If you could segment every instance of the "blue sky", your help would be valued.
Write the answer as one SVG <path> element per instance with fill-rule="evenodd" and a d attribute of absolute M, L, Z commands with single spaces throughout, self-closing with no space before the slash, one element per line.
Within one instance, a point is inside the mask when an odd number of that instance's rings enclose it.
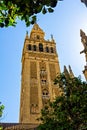
<path fill-rule="evenodd" d="M 40 14 L 39 13 L 37 22 L 46 34 L 44 39 L 50 39 L 52 33 L 53 35 L 56 43 L 59 59 L 61 71 L 63 71 L 63 66 L 66 65 L 66 66 L 71 65 L 73 71 L 76 77 L 77 76 L 81 75 L 81 76 L 83 80 L 85 80 L 82 71 L 84 68 L 85 62 L 85 58 L 84 53 L 80 55 L 80 51 L 84 50 L 83 49 L 83 46 L 81 42 L 80 33 L 80 29 L 82 29 L 87 35 L 87 9 L 84 4 L 79 1 L 81 0 L 63 0 L 63 2 L 59 2 L 56 8 L 55 9 L 54 13 L 44 15 Z M 18 21 L 17 27 L 0 28 L 0 100 L 5 106 L 3 117 L 0 121 L 3 122 L 18 122 L 19 120 L 19 108 L 20 98 L 21 78 L 21 59 L 24 40 L 26 33 L 27 30 L 30 34 L 30 32 L 32 28 L 32 24 L 29 28 L 26 27 L 24 22 Z"/>

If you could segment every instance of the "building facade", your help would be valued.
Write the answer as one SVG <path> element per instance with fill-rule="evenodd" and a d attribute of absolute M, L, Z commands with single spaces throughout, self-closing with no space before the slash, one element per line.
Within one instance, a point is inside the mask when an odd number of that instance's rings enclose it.
<path fill-rule="evenodd" d="M 56 96 L 60 95 L 60 90 L 53 82 L 57 74 L 60 74 L 60 68 L 59 64 L 58 55 L 56 51 L 56 44 L 53 38 L 53 36 L 51 36 L 51 40 L 45 40 L 45 34 L 38 24 L 34 24 L 34 25 L 31 31 L 31 32 L 29 37 L 27 32 L 26 34 L 22 55 L 22 63 L 21 82 L 21 86 L 20 105 L 20 116 L 19 123 L 31 123 L 38 124 L 37 118 L 40 116 L 40 112 L 43 107 L 47 104 L 48 100 L 52 101 L 54 100 Z"/>

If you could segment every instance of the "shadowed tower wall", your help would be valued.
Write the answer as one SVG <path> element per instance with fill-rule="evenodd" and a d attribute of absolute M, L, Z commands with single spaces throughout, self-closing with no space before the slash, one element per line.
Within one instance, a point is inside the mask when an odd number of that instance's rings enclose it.
<path fill-rule="evenodd" d="M 53 38 L 53 36 L 51 36 L 51 40 L 45 40 L 44 38 L 45 34 L 38 24 L 34 24 L 34 25 L 31 31 L 30 35 L 29 37 L 27 32 L 25 39 L 22 55 L 22 64 L 21 83 L 21 88 L 20 107 L 20 117 L 19 122 L 22 123 L 38 123 L 38 121 L 36 119 L 40 116 L 40 112 L 43 106 L 46 105 L 48 100 L 52 101 L 57 96 L 60 94 L 60 91 L 58 87 L 53 84 L 53 80 L 55 79 L 57 73 L 60 73 L 60 69 L 57 52 L 56 51 L 56 44 Z"/>

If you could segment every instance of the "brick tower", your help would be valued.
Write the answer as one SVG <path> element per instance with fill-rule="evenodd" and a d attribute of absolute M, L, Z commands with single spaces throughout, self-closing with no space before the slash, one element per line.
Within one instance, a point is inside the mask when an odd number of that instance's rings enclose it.
<path fill-rule="evenodd" d="M 40 112 L 43 106 L 46 105 L 48 100 L 52 101 L 54 98 L 60 94 L 60 90 L 59 90 L 57 85 L 56 87 L 53 83 L 54 78 L 55 79 L 57 73 L 60 73 L 60 69 L 57 52 L 56 51 L 56 44 L 53 38 L 53 36 L 51 36 L 51 40 L 45 40 L 44 38 L 45 34 L 38 24 L 34 24 L 34 25 L 31 31 L 30 35 L 29 37 L 27 32 L 25 39 L 22 56 L 22 70 L 21 77 L 22 75 L 21 82 L 21 88 L 20 107 L 20 117 L 19 122 L 22 123 L 33 123 L 37 124 L 38 122 L 36 119 L 40 116 Z"/>

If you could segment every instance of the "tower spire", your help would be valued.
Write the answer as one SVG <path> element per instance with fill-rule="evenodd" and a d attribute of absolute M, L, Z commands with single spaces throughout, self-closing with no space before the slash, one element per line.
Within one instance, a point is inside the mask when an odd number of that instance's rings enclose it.
<path fill-rule="evenodd" d="M 66 66 L 64 64 L 64 73 L 67 78 L 69 77 L 69 73 Z"/>
<path fill-rule="evenodd" d="M 72 77 L 73 79 L 74 75 L 70 65 L 69 66 L 69 71 L 70 77 Z"/>

